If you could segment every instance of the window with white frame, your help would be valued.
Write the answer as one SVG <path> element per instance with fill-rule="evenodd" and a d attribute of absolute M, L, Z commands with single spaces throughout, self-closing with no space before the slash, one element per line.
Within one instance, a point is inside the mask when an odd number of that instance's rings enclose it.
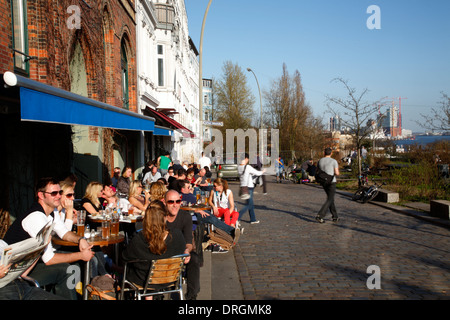
<path fill-rule="evenodd" d="M 163 45 L 157 45 L 158 64 L 158 86 L 163 87 L 164 85 L 164 50 Z"/>
<path fill-rule="evenodd" d="M 28 45 L 27 22 L 27 17 L 26 12 L 27 4 L 27 0 L 11 0 L 12 16 L 13 42 L 14 56 L 14 67 L 16 71 L 28 73 L 29 72 L 28 53 Z"/>

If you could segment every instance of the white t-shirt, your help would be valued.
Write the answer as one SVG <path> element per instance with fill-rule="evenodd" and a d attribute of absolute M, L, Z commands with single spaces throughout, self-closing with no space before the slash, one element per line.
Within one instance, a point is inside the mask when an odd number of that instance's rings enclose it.
<path fill-rule="evenodd" d="M 56 207 L 54 211 L 55 223 L 56 223 L 58 219 L 62 221 L 66 227 L 68 231 L 72 230 L 73 224 L 73 220 L 69 219 L 66 219 L 66 212 L 65 208 L 62 209 L 60 213 L 57 209 Z"/>
<path fill-rule="evenodd" d="M 200 169 L 204 168 L 206 165 L 210 170 L 211 164 L 211 160 L 207 157 L 203 156 L 205 157 L 201 157 L 199 160 Z"/>
<path fill-rule="evenodd" d="M 53 230 L 58 236 L 62 239 L 65 234 L 69 231 L 64 224 L 61 219 L 53 219 L 52 215 L 47 215 L 39 211 L 31 212 L 27 217 L 23 219 L 22 223 L 22 227 L 30 236 L 35 238 L 40 230 L 46 225 L 50 222 L 55 224 Z M 54 249 L 50 241 L 44 252 L 42 256 L 42 260 L 45 264 L 52 259 L 54 255 Z"/>
<path fill-rule="evenodd" d="M 155 172 L 157 173 L 153 176 L 151 171 L 149 172 L 147 172 L 144 177 L 142 182 L 145 184 L 146 183 L 150 183 L 148 184 L 155 182 L 159 179 L 161 178 L 161 176 L 160 172 Z"/>

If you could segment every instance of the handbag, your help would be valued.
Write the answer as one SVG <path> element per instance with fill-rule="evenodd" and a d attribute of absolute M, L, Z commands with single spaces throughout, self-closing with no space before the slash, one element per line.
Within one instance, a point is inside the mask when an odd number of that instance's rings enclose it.
<path fill-rule="evenodd" d="M 250 198 L 250 194 L 248 186 L 240 186 L 239 193 L 239 197 L 244 200 L 246 200 Z M 244 176 L 247 165 L 245 165 L 244 170 L 241 176 L 242 177 Z"/>
<path fill-rule="evenodd" d="M 117 284 L 115 280 L 108 276 L 104 275 L 94 277 L 90 284 L 86 286 L 88 293 L 89 300 L 117 300 L 117 290 L 116 286 Z"/>
<path fill-rule="evenodd" d="M 241 199 L 246 200 L 250 198 L 249 188 L 246 186 L 241 186 L 239 190 L 239 195 Z"/>

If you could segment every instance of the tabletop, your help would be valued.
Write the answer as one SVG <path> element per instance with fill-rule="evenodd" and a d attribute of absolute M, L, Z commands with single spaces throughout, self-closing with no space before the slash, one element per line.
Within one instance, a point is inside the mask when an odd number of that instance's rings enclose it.
<path fill-rule="evenodd" d="M 106 246 L 115 244 L 123 242 L 125 240 L 125 236 L 123 233 L 119 233 L 119 235 L 115 236 L 111 236 L 107 239 L 103 239 L 100 235 L 93 237 L 91 237 L 86 241 L 90 244 L 96 246 Z M 71 242 L 64 240 L 60 239 L 59 237 L 53 236 L 52 238 L 52 242 L 57 245 L 66 246 L 78 246 L 78 243 Z"/>
<path fill-rule="evenodd" d="M 143 216 L 141 215 L 137 216 L 128 216 L 123 218 L 118 221 L 121 223 L 134 223 L 138 221 L 142 220 Z M 88 217 L 90 221 L 94 222 L 95 223 L 102 223 L 103 220 L 104 222 L 104 218 L 101 216 L 95 216 L 89 215 Z"/>

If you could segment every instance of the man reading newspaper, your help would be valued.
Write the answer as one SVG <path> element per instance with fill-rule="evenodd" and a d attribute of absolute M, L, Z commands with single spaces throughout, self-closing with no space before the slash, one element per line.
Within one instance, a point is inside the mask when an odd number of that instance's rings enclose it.
<path fill-rule="evenodd" d="M 26 248 L 19 246 L 15 249 L 2 240 L 0 240 L 0 251 L 2 254 L 0 262 L 0 300 L 61 300 L 63 298 L 46 291 L 31 284 L 28 281 L 24 280 L 28 274 L 32 269 L 38 260 L 41 253 L 49 242 L 47 241 L 43 244 L 36 241 L 35 246 Z M 6 256 L 12 251 L 16 251 L 17 255 L 10 254 L 9 259 Z"/>
<path fill-rule="evenodd" d="M 68 231 L 64 224 L 59 219 L 53 220 L 53 209 L 59 206 L 62 192 L 58 181 L 52 178 L 43 178 L 38 181 L 36 188 L 36 195 L 37 201 L 28 211 L 23 214 L 18 216 L 5 235 L 4 241 L 10 245 L 36 236 L 47 223 L 55 223 L 53 230 L 61 239 L 79 244 L 79 252 L 63 253 L 55 253 L 50 242 L 43 253 L 42 258 L 36 265 L 30 273 L 30 276 L 38 281 L 41 286 L 49 284 L 55 285 L 55 293 L 67 299 L 75 300 L 77 297 L 74 285 L 68 285 L 71 283 L 70 278 L 72 274 L 69 270 L 69 264 L 81 260 L 88 261 L 93 257 L 94 253 L 85 238 L 81 237 L 70 231 Z"/>

